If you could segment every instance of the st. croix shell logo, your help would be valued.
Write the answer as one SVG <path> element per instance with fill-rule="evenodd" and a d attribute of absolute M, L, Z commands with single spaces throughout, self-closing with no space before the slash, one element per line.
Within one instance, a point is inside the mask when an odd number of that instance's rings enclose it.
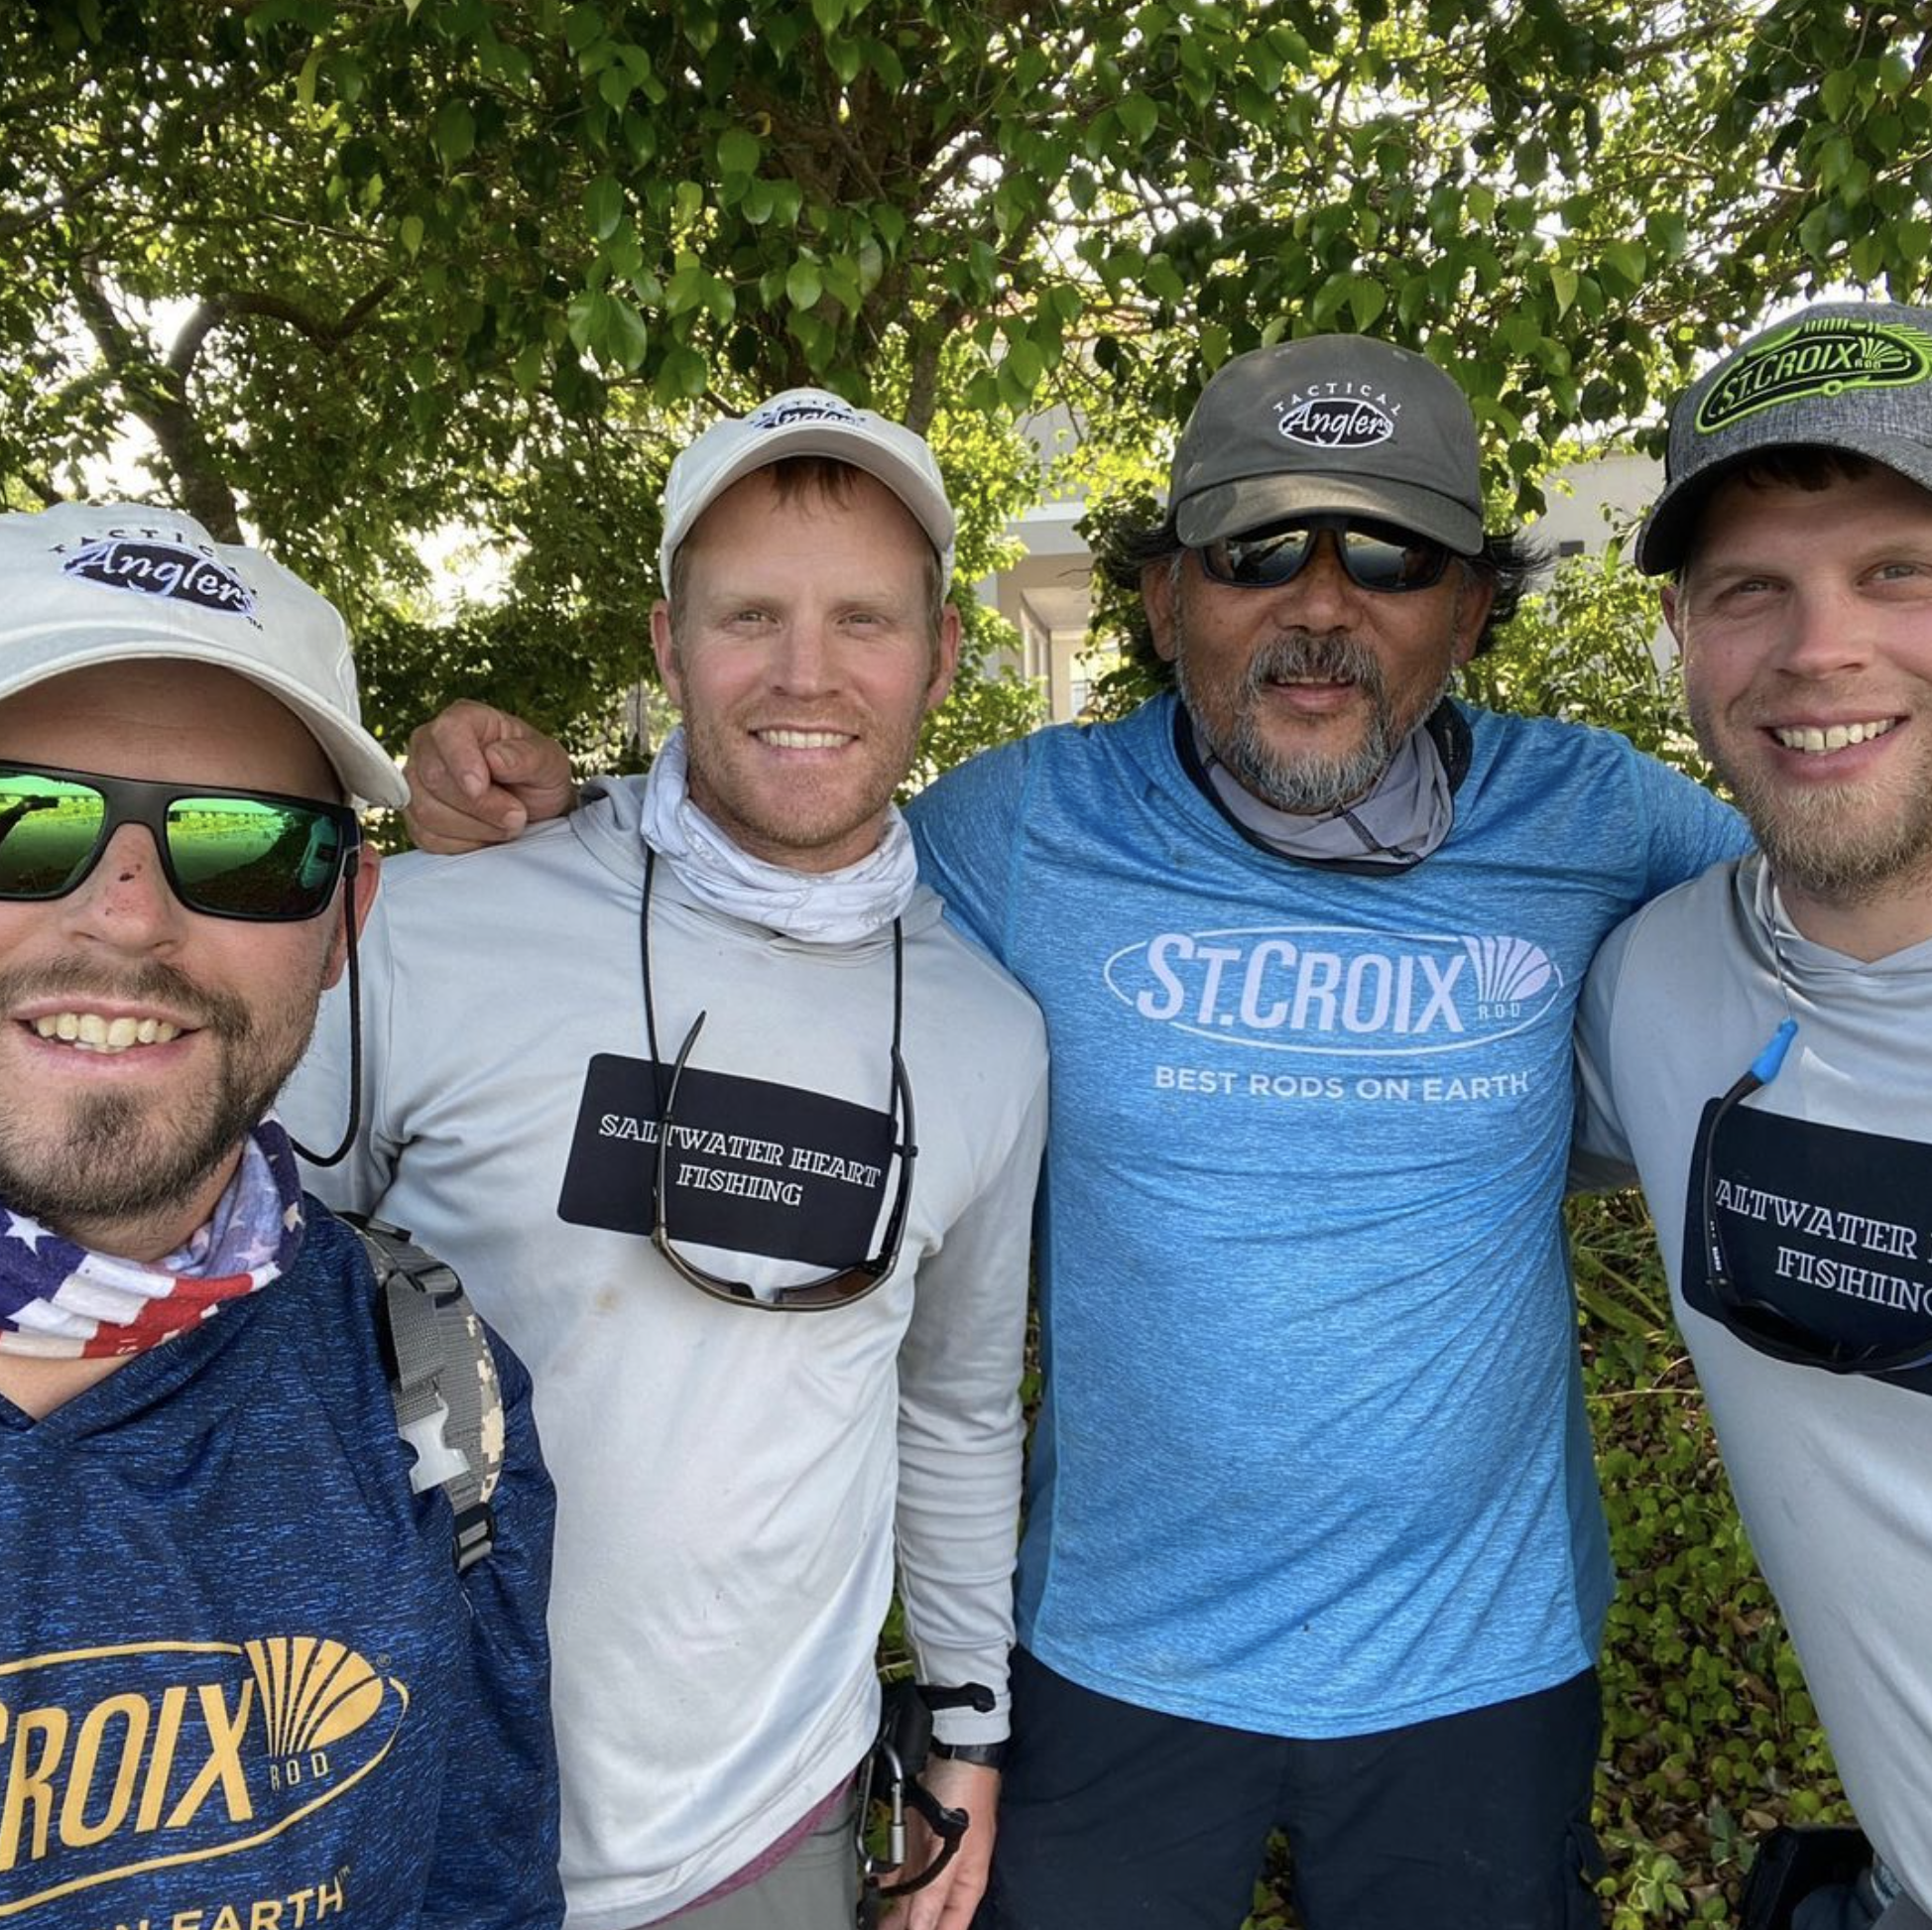
<path fill-rule="evenodd" d="M 56 1899 L 122 1881 L 145 1871 L 221 1859 L 291 1833 L 376 1772 L 394 1745 L 409 1711 L 409 1690 L 338 1639 L 300 1634 L 224 1642 L 159 1642 L 76 1649 L 0 1662 L 0 1920 L 20 1917 Z"/>
<path fill-rule="evenodd" d="M 1484 1047 L 1541 1023 L 1563 993 L 1565 977 L 1547 951 L 1531 940 L 1512 935 L 1372 931 L 1337 925 L 1282 925 L 1160 932 L 1112 953 L 1102 969 L 1110 991 L 1139 1017 L 1218 1043 L 1269 1052 L 1397 1056 L 1440 1054 Z"/>
<path fill-rule="evenodd" d="M 1932 377 L 1932 335 L 1909 324 L 1853 317 L 1822 316 L 1804 320 L 1767 337 L 1747 352 L 1704 394 L 1695 416 L 1695 428 L 1702 433 L 1716 432 L 1763 410 L 1808 399 L 1830 398 L 1847 391 L 1872 391 L 1916 385 Z"/>

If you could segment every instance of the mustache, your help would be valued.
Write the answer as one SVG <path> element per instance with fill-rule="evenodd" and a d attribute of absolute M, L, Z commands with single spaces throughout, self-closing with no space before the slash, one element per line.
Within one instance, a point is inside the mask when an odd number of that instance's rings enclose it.
<path fill-rule="evenodd" d="M 179 1013 L 194 1027 L 232 1038 L 246 1037 L 253 1025 L 246 1004 L 236 996 L 203 988 L 177 969 L 157 959 L 114 971 L 76 957 L 0 972 L 0 1013 L 31 1000 L 54 996 L 160 1006 Z"/>
<path fill-rule="evenodd" d="M 1249 690 L 1258 692 L 1268 683 L 1303 678 L 1315 678 L 1355 683 L 1372 697 L 1382 697 L 1385 687 L 1381 664 L 1374 651 L 1345 632 L 1288 631 L 1263 645 L 1250 660 L 1246 679 Z"/>

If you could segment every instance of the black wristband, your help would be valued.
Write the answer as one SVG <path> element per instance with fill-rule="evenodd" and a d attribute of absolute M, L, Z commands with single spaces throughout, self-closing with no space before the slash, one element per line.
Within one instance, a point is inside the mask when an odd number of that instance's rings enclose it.
<path fill-rule="evenodd" d="M 1003 1768 L 1009 1745 L 1006 1740 L 983 1743 L 948 1744 L 935 1738 L 929 1747 L 932 1756 L 998 1769 Z"/>

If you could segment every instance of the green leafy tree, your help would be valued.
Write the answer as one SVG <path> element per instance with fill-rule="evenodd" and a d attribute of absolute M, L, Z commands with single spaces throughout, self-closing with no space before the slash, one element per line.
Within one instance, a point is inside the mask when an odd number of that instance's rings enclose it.
<path fill-rule="evenodd" d="M 1546 589 L 1528 598 L 1494 646 L 1459 674 L 1462 693 L 1492 708 L 1615 728 L 1641 749 L 1708 784 L 1711 770 L 1691 732 L 1675 648 L 1662 625 L 1656 582 L 1624 562 L 1615 544 L 1598 554 L 1563 561 Z"/>
<path fill-rule="evenodd" d="M 244 522 L 339 598 L 378 647 L 392 716 L 471 661 L 493 688 L 554 718 L 596 718 L 636 670 L 663 462 L 696 417 L 803 379 L 897 408 L 918 426 L 1066 399 L 1101 444 L 1142 442 L 1227 354 L 1293 329 L 1376 328 L 1458 366 L 1476 396 L 1499 488 L 1524 500 L 1563 434 L 1637 421 L 1682 377 L 1695 346 L 1789 293 L 1848 279 L 1912 296 L 1925 288 L 1932 147 L 1926 28 L 1907 8 L 1706 0 L 1684 9 L 1419 0 L 1147 0 L 1113 9 L 1042 0 L 431 0 L 373 7 L 344 0 L 25 0 L 0 24 L 0 479 L 14 500 L 66 495 L 131 422 L 153 437 L 154 490 L 230 534 Z M 425 608 L 420 538 L 455 523 L 509 559 L 501 610 Z"/>

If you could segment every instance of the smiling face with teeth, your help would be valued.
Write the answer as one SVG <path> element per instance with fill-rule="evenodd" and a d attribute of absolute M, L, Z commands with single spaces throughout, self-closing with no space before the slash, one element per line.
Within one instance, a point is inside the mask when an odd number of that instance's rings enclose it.
<path fill-rule="evenodd" d="M 1853 906 L 1932 886 L 1932 495 L 1892 470 L 1855 460 L 1845 470 L 1816 463 L 1800 484 L 1771 473 L 1730 477 L 1718 484 L 1704 508 L 1680 582 L 1664 592 L 1665 612 L 1683 650 L 1687 693 L 1699 740 L 1737 795 L 1796 916 L 1802 905 Z"/>
<path fill-rule="evenodd" d="M 948 605 L 934 622 L 931 582 L 936 566 L 932 544 L 898 497 L 867 473 L 849 469 L 827 486 L 782 487 L 770 470 L 758 470 L 723 493 L 704 513 L 679 550 L 673 574 L 677 605 L 653 610 L 653 639 L 666 688 L 683 713 L 692 800 L 746 852 L 800 872 L 823 873 L 855 864 L 876 849 L 895 790 L 912 764 L 921 720 L 949 688 L 958 645 L 958 614 Z"/>
<path fill-rule="evenodd" d="M 146 828 L 122 825 L 82 884 L 60 900 L 0 904 L 0 1199 L 81 1243 L 131 1259 L 156 1260 L 204 1224 L 233 1170 L 244 1137 L 269 1106 L 305 1046 L 320 991 L 340 973 L 343 937 L 338 907 L 301 923 L 246 923 L 191 912 L 173 896 Z M 129 662 L 57 676 L 0 703 L 0 757 L 109 775 L 335 799 L 340 787 L 318 748 L 292 713 L 258 686 L 226 671 L 184 663 Z M 357 896 L 364 911 L 374 887 L 370 877 Z"/>

